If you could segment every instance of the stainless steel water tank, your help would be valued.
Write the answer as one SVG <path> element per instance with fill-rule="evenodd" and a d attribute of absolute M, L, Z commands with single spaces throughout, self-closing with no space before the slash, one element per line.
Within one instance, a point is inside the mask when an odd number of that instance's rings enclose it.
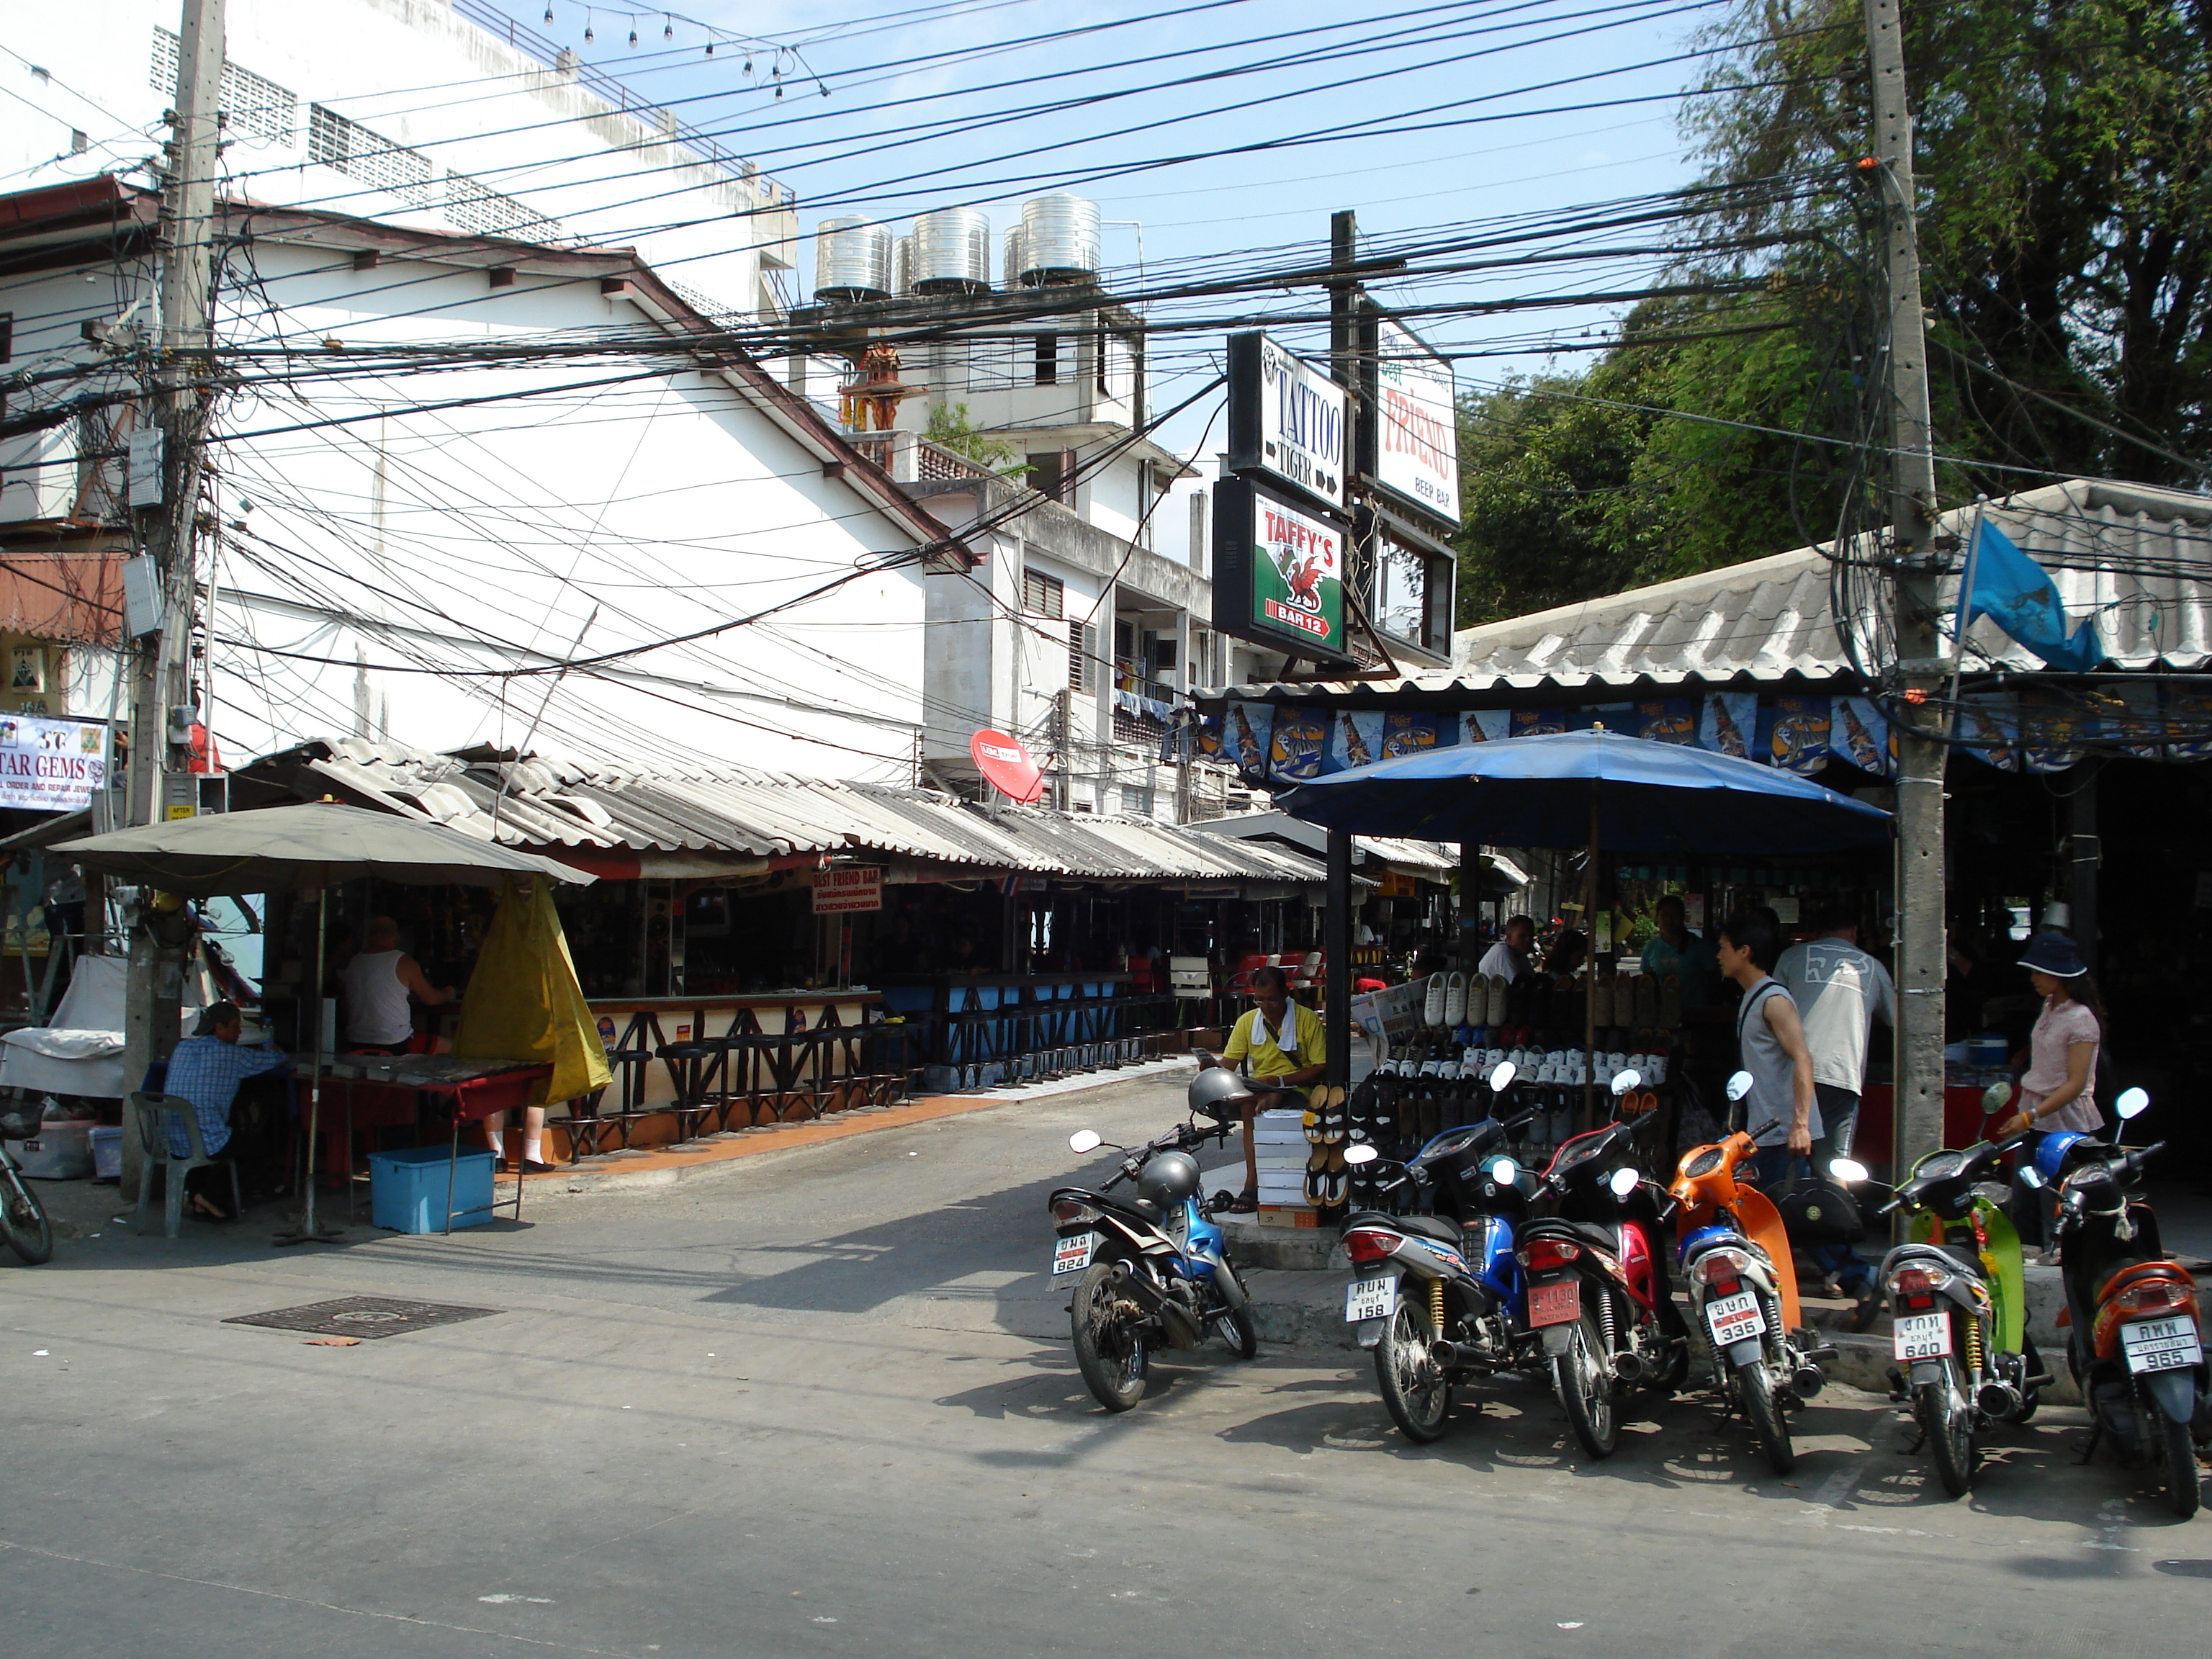
<path fill-rule="evenodd" d="M 1023 231 L 1019 224 L 1007 228 L 1004 234 L 1003 287 L 1009 290 L 1023 286 Z"/>
<path fill-rule="evenodd" d="M 819 222 L 816 234 L 816 275 L 814 290 L 817 298 L 837 301 L 872 300 L 886 297 L 891 290 L 891 233 L 888 227 L 857 216 L 836 216 Z"/>
<path fill-rule="evenodd" d="M 915 235 L 908 234 L 896 237 L 893 246 L 893 265 L 891 291 L 896 295 L 904 295 L 913 291 L 915 287 Z"/>
<path fill-rule="evenodd" d="M 914 223 L 913 288 L 919 294 L 970 293 L 987 290 L 991 287 L 989 224 L 987 217 L 976 210 L 963 207 L 937 210 L 917 216 Z"/>
<path fill-rule="evenodd" d="M 1063 191 L 1030 200 L 1022 208 L 1023 250 L 1021 279 L 1030 284 L 1094 277 L 1099 269 L 1101 251 L 1101 217 L 1097 203 Z"/>

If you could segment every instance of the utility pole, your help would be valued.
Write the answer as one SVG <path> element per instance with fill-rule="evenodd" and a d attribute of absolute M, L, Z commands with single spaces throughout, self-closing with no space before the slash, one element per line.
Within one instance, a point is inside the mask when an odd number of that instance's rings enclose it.
<path fill-rule="evenodd" d="M 1326 895 L 1323 933 L 1326 969 L 1323 1026 L 1328 1063 L 1328 1083 L 1348 1086 L 1351 1081 L 1352 904 L 1352 842 L 1349 834 L 1331 830 L 1325 843 Z M 1351 434 L 1364 416 L 1356 353 L 1357 308 L 1360 290 L 1353 273 L 1358 261 L 1356 213 L 1341 210 L 1331 220 L 1330 348 L 1332 377 L 1345 392 L 1347 423 L 1345 473 L 1352 473 L 1352 458 L 1362 453 Z M 1349 568 L 1341 572 L 1347 597 L 1352 586 Z"/>
<path fill-rule="evenodd" d="M 1884 201 L 1890 438 L 1893 453 L 1890 540 L 1897 683 L 1905 699 L 1893 708 L 1899 748 L 1897 874 L 1899 1017 L 1895 1030 L 1893 1164 L 1899 1174 L 1942 1145 L 1944 983 L 1946 964 L 1944 769 L 1948 750 L 1914 693 L 1940 690 L 1948 669 L 1937 623 L 1938 566 L 1930 550 L 1937 513 L 1925 332 L 1916 232 L 1912 133 L 1898 0 L 1863 0 L 1869 59 L 1875 164 Z"/>
<path fill-rule="evenodd" d="M 161 209 L 158 348 L 149 399 L 161 442 L 161 500 L 143 511 L 144 549 L 160 593 L 159 627 L 132 641 L 133 690 L 125 815 L 132 826 L 155 822 L 162 813 L 162 775 L 178 763 L 183 744 L 172 742 L 172 714 L 187 700 L 196 504 L 200 483 L 202 395 L 192 385 L 205 366 L 210 330 L 215 183 L 218 156 L 220 90 L 225 53 L 225 0 L 184 0 L 171 138 L 165 147 L 165 185 Z M 127 961 L 125 1075 L 132 1088 L 151 1062 L 167 1057 L 177 1041 L 184 962 L 181 951 L 158 945 L 148 922 L 150 894 L 142 889 L 140 923 L 131 933 Z M 137 1165 L 135 1136 L 125 1136 L 125 1158 Z M 135 1193 L 138 1170 L 125 1169 L 124 1187 Z M 312 1018 L 319 996 L 305 999 Z"/>

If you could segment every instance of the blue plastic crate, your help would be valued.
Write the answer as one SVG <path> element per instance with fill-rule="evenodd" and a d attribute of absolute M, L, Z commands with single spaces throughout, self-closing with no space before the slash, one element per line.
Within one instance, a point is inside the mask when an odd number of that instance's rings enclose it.
<path fill-rule="evenodd" d="M 373 1224 L 409 1235 L 445 1231 L 450 1148 L 432 1145 L 371 1154 L 369 1158 Z M 489 1149 L 463 1149 L 451 1171 L 453 1227 L 484 1224 L 490 1220 L 494 1188 L 494 1159 Z"/>

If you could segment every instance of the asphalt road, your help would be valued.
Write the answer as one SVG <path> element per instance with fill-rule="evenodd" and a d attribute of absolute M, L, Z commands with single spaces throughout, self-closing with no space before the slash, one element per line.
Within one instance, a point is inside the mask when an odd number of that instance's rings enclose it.
<path fill-rule="evenodd" d="M 1066 1152 L 1072 1128 L 1134 1135 L 1164 1126 L 1180 1089 L 1156 1082 L 1007 1107 L 736 1163 L 725 1177 L 659 1194 L 566 1199 L 449 1241 L 355 1231 L 344 1247 L 281 1253 L 252 1222 L 171 1243 L 103 1224 L 113 1194 L 76 1187 L 61 1206 L 89 1231 L 37 1270 L 0 1261 L 0 1652 L 11 1659 L 595 1654 L 649 1656 L 1448 1653 L 1459 1659 L 1657 1650 L 1690 1655 L 2201 1654 L 2212 1605 L 2212 1519 L 2173 1523 L 2141 1480 L 2108 1460 L 2075 1467 L 2083 1419 L 2057 1409 L 1998 1444 L 1969 1501 L 1945 1502 L 1882 1401 L 1834 1390 L 1799 1419 L 1800 1469 L 1780 1481 L 1698 1395 L 1635 1412 L 1614 1459 L 1586 1464 L 1547 1393 L 1502 1386 L 1436 1448 L 1413 1448 L 1390 1432 L 1360 1355 L 1273 1351 L 1239 1365 L 1218 1347 L 1161 1369 L 1150 1399 L 1122 1418 L 1101 1414 L 1075 1375 L 1046 1263 L 1045 1192 L 1095 1162 Z M 226 1318 L 352 1294 L 416 1297 L 500 1310 L 474 1321 L 336 1348 Z"/>

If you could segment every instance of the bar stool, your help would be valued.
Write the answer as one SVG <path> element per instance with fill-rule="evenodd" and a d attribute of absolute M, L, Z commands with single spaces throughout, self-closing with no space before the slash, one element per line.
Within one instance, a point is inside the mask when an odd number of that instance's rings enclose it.
<path fill-rule="evenodd" d="M 595 1156 L 600 1152 L 602 1138 L 611 1131 L 619 1133 L 621 1147 L 629 1148 L 631 1123 L 659 1113 L 641 1109 L 647 1070 L 655 1055 L 643 1048 L 619 1048 L 605 1051 L 605 1060 L 613 1075 L 610 1086 L 617 1094 L 618 1105 L 612 1112 L 601 1109 L 608 1088 L 595 1091 L 576 1101 L 565 1124 L 574 1158 Z"/>
<path fill-rule="evenodd" d="M 714 1086 L 721 1079 L 729 1052 L 720 1039 L 696 1039 L 659 1045 L 653 1056 L 667 1065 L 676 1097 L 669 1108 L 677 1119 L 679 1141 L 694 1139 L 708 1114 L 720 1110 L 726 1116 L 729 1103 L 727 1093 Z"/>

